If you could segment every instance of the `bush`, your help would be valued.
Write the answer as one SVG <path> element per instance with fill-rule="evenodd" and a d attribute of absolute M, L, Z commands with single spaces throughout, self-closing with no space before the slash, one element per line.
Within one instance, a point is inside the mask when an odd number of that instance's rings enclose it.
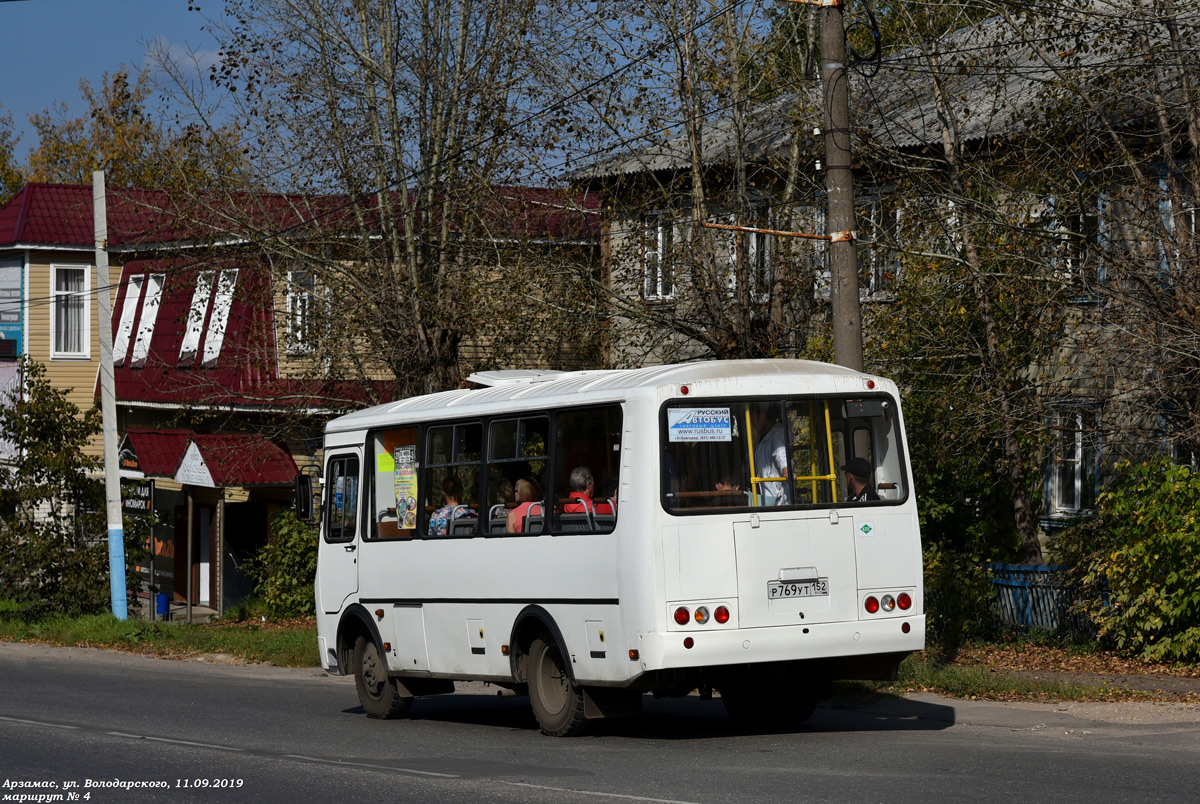
<path fill-rule="evenodd" d="M 1136 466 L 1124 464 L 1117 467 L 1118 477 L 1097 499 L 1097 516 L 1062 533 L 1052 547 L 1064 562 L 1073 565 L 1073 579 L 1083 593 L 1079 607 L 1097 626 L 1099 637 L 1122 652 L 1152 661 L 1194 663 L 1200 660 L 1200 477 L 1187 466 L 1176 466 L 1165 459 Z"/>
<path fill-rule="evenodd" d="M 315 525 L 298 520 L 293 509 L 285 508 L 277 511 L 271 518 L 271 537 L 255 559 L 248 563 L 247 571 L 256 582 L 255 595 L 257 604 L 270 619 L 299 616 L 312 616 L 315 612 L 314 586 L 317 562 L 318 531 Z"/>
<path fill-rule="evenodd" d="M 924 577 L 927 626 L 927 641 L 934 659 L 949 660 L 963 643 L 992 636 L 997 629 L 993 603 L 994 593 L 984 566 L 986 562 L 977 556 L 961 554 L 935 543 L 924 545 Z"/>
<path fill-rule="evenodd" d="M 22 361 L 20 390 L 0 398 L 0 429 L 11 446 L 13 456 L 0 483 L 0 594 L 19 604 L 23 613 L 34 618 L 49 614 L 78 615 L 108 610 L 111 600 L 104 483 L 98 477 L 101 461 L 84 453 L 89 438 L 100 431 L 100 414 L 96 408 L 84 413 L 47 380 L 45 367 L 37 362 Z M 139 582 L 133 570 L 143 539 L 127 526 L 125 547 L 127 594 Z"/>

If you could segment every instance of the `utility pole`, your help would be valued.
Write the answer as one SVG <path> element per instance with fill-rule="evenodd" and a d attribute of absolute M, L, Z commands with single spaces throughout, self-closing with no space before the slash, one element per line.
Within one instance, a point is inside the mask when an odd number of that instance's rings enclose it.
<path fill-rule="evenodd" d="M 852 170 L 848 75 L 846 61 L 846 46 L 842 4 L 846 0 L 814 0 L 822 6 L 821 29 L 821 72 L 827 202 L 827 229 L 830 239 L 831 294 L 835 363 L 852 369 L 863 370 L 862 322 L 856 261 L 854 195 Z"/>
<path fill-rule="evenodd" d="M 112 321 L 107 238 L 105 178 L 104 171 L 93 171 L 93 212 L 95 239 L 96 279 L 100 351 L 100 375 L 104 463 L 112 613 L 119 620 L 127 620 L 127 608 L 124 539 L 118 459 L 118 448 L 112 345 Z"/>

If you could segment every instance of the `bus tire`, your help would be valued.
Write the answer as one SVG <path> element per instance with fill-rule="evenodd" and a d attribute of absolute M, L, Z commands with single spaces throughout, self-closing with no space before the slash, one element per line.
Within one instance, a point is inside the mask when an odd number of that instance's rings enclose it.
<path fill-rule="evenodd" d="M 771 691 L 769 687 L 765 689 L 739 684 L 720 689 L 721 701 L 730 717 L 741 727 L 754 730 L 775 731 L 786 730 L 800 725 L 814 713 L 817 702 L 816 698 L 793 694 L 782 695 Z"/>
<path fill-rule="evenodd" d="M 388 675 L 386 663 L 375 642 L 367 636 L 359 635 L 355 642 L 353 656 L 356 689 L 361 706 L 369 718 L 392 719 L 401 717 L 407 714 L 414 698 L 401 695 L 396 680 Z"/>
<path fill-rule="evenodd" d="M 566 737 L 582 735 L 589 730 L 590 722 L 586 717 L 583 691 L 571 679 L 559 647 L 552 641 L 542 637 L 534 638 L 530 647 L 529 658 L 528 686 L 533 712 L 542 732 L 550 736 Z"/>

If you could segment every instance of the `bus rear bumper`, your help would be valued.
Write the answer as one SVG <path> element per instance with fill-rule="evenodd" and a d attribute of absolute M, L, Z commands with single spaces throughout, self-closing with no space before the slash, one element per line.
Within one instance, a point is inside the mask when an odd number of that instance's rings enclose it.
<path fill-rule="evenodd" d="M 858 656 L 914 652 L 924 648 L 925 616 L 917 616 L 866 621 L 742 629 L 642 633 L 638 635 L 639 662 L 643 672 L 817 659 L 829 657 Z M 908 624 L 909 630 L 906 634 L 901 627 Z M 691 639 L 691 648 L 685 645 L 687 639 Z"/>

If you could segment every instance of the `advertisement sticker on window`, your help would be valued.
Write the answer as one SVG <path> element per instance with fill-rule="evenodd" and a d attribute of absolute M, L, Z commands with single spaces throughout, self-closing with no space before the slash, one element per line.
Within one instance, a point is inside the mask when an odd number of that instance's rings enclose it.
<path fill-rule="evenodd" d="M 394 479 L 397 514 L 401 529 L 412 529 L 416 527 L 417 466 L 415 446 L 397 446 L 394 452 Z"/>
<path fill-rule="evenodd" d="M 730 407 L 722 408 L 672 408 L 667 411 L 668 421 L 668 441 L 673 442 L 729 442 L 732 438 L 732 425 Z"/>

